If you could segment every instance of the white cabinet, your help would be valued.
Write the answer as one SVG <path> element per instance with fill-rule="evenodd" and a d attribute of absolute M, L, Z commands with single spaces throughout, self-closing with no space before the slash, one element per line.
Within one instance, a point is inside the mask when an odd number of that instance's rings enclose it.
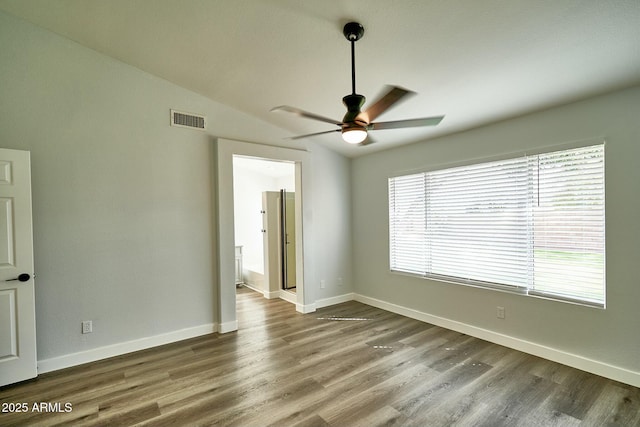
<path fill-rule="evenodd" d="M 235 283 L 237 287 L 243 284 L 243 271 L 242 250 L 242 246 L 235 246 Z"/>

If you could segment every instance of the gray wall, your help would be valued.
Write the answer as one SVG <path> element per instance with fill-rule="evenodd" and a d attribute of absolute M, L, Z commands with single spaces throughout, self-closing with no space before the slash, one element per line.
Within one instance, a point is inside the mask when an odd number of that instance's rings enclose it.
<path fill-rule="evenodd" d="M 0 17 L 0 147 L 31 150 L 32 178 L 38 360 L 48 359 L 218 322 L 215 214 L 214 162 L 213 155 L 215 137 L 279 144 L 286 133 L 269 125 L 1 12 Z M 169 108 L 206 114 L 209 128 L 206 132 L 169 127 Z M 320 170 L 327 168 L 348 181 L 350 161 L 321 149 L 311 155 Z M 350 251 L 337 261 L 328 255 L 330 248 L 317 248 L 317 265 L 350 278 Z M 349 185 L 335 179 L 319 183 L 319 193 L 341 194 L 343 200 Z M 339 228 L 349 228 L 348 206 L 337 212 Z M 81 320 L 94 320 L 94 333 L 80 335 Z M 328 221 L 321 218 L 336 211 L 316 205 L 320 228 Z M 343 246 L 344 236 L 327 236 L 328 247 Z"/>
<path fill-rule="evenodd" d="M 314 237 L 311 243 L 315 261 L 312 265 L 306 264 L 304 268 L 311 268 L 310 275 L 313 279 L 309 290 L 313 301 L 342 295 L 353 292 L 352 281 L 351 210 L 351 189 L 350 182 L 351 160 L 323 147 L 317 146 L 312 149 L 312 184 L 313 192 L 312 196 Z M 325 289 L 320 289 L 320 283 L 322 279 L 325 283 Z"/>
<path fill-rule="evenodd" d="M 640 352 L 638 304 L 640 297 L 637 275 L 637 264 L 640 257 L 640 228 L 637 223 L 640 206 L 640 168 L 636 165 L 640 155 L 640 124 L 638 113 L 640 102 L 640 88 L 635 88 L 552 109 L 427 142 L 415 144 L 355 159 L 352 164 L 353 228 L 355 291 L 359 294 L 403 307 L 487 330 L 640 373 Z M 399 171 L 484 158 L 527 149 L 599 137 L 606 138 L 606 250 L 607 306 L 605 310 L 395 274 L 389 272 L 387 177 Z M 506 307 L 506 320 L 496 319 L 496 306 Z"/>

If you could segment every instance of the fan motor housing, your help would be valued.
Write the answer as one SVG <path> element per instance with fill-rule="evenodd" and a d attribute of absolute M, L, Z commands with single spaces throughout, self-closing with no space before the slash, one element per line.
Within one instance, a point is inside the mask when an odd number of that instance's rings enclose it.
<path fill-rule="evenodd" d="M 343 123 L 351 123 L 355 122 L 357 117 L 361 114 L 361 107 L 365 104 L 366 99 L 363 95 L 355 94 L 351 94 L 343 97 L 343 104 L 347 107 L 347 112 L 343 119 Z"/>

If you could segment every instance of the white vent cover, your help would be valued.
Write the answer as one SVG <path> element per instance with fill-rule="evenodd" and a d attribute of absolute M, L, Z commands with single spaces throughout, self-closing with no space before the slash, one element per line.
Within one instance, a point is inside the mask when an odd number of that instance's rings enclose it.
<path fill-rule="evenodd" d="M 171 126 L 183 127 L 202 130 L 206 129 L 206 120 L 205 116 L 191 113 L 182 112 L 175 110 L 171 109 Z"/>

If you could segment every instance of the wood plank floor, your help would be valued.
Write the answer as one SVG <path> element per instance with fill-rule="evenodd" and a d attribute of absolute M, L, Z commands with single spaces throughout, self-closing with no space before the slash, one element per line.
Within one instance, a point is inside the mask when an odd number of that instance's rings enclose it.
<path fill-rule="evenodd" d="M 640 393 L 639 389 L 464 335 L 351 301 L 304 315 L 295 312 L 293 305 L 281 300 L 268 300 L 244 287 L 238 290 L 239 331 L 222 335 L 214 334 L 43 375 L 35 380 L 0 389 L 0 402 L 5 410 L 13 403 L 27 403 L 27 413 L 0 413 L 0 425 L 146 426 L 201 425 L 240 426 L 564 426 L 640 426 Z M 36 412 L 32 406 L 41 402 L 52 404 L 46 409 L 60 412 Z"/>

